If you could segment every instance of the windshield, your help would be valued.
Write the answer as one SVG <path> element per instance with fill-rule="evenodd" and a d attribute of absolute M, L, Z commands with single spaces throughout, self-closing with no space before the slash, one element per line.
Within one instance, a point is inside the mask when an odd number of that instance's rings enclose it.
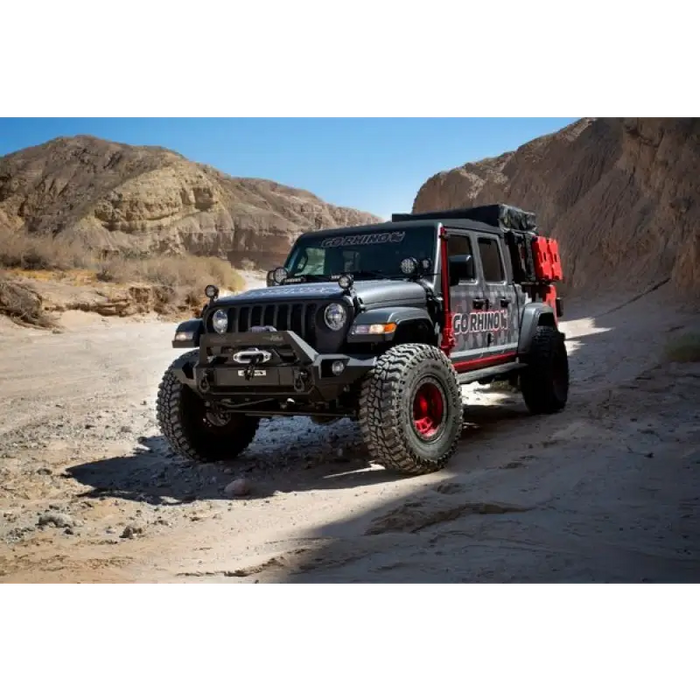
<path fill-rule="evenodd" d="M 403 277 L 400 266 L 402 260 L 413 256 L 419 263 L 426 259 L 430 261 L 430 267 L 422 274 L 433 274 L 437 242 L 435 226 L 427 226 L 405 230 L 374 231 L 370 233 L 348 234 L 330 234 L 326 236 L 312 236 L 300 238 L 290 254 L 285 266 L 291 277 L 319 277 L 328 278 L 349 272 L 359 278 Z"/>

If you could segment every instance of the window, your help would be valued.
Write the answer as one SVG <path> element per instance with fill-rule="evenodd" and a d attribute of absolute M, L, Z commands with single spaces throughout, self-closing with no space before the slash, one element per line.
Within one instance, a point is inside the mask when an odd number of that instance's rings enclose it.
<path fill-rule="evenodd" d="M 327 264 L 327 250 L 319 247 L 307 247 L 304 251 L 304 255 L 297 257 L 295 264 L 290 271 L 291 276 L 303 275 L 318 275 L 325 276 Z M 342 250 L 342 266 L 339 271 L 345 272 L 360 269 L 361 265 L 360 255 L 357 251 L 349 250 Z M 338 261 L 333 260 L 330 265 L 334 265 Z"/>
<path fill-rule="evenodd" d="M 326 250 L 321 248 L 312 248 L 310 247 L 305 250 L 306 255 L 291 271 L 292 276 L 299 275 L 302 270 L 306 274 L 323 274 L 325 266 L 325 258 Z"/>
<path fill-rule="evenodd" d="M 501 283 L 506 281 L 505 274 L 500 252 L 498 240 L 491 238 L 479 238 L 478 245 L 484 276 L 484 281 L 488 283 Z"/>
<path fill-rule="evenodd" d="M 386 230 L 380 229 L 356 232 L 325 234 L 308 234 L 299 238 L 289 255 L 285 265 L 292 276 L 317 275 L 328 277 L 351 271 L 357 278 L 402 277 L 401 260 L 412 256 L 420 262 L 427 260 L 429 269 L 434 270 L 437 239 L 435 226 L 411 226 L 403 230 L 396 227 Z"/>
<path fill-rule="evenodd" d="M 355 270 L 361 269 L 362 265 L 359 251 L 354 250 L 343 250 L 343 272 L 351 272 Z"/>
<path fill-rule="evenodd" d="M 471 242 L 469 236 L 464 236 L 451 234 L 447 243 L 449 257 L 456 255 L 471 255 L 472 251 Z"/>
<path fill-rule="evenodd" d="M 471 240 L 469 236 L 453 234 L 450 234 L 447 243 L 448 258 L 450 259 L 450 272 L 449 283 L 451 287 L 456 286 L 462 282 L 474 282 L 476 277 Z"/>

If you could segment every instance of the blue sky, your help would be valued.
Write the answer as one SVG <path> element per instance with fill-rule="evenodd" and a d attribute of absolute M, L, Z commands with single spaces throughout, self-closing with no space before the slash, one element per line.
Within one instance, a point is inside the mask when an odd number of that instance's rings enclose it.
<path fill-rule="evenodd" d="M 573 122 L 575 118 L 380 118 L 294 119 L 290 118 L 174 119 L 163 118 L 101 119 L 36 118 L 32 119 L 0 119 L 0 156 L 56 137 L 83 134 L 136 145 L 158 145 L 177 151 L 189 159 L 209 164 L 231 175 L 268 178 L 284 184 L 309 190 L 329 202 L 388 216 L 393 212 L 410 210 L 416 192 L 426 179 L 437 172 L 514 149 L 533 138 L 556 131 Z"/>

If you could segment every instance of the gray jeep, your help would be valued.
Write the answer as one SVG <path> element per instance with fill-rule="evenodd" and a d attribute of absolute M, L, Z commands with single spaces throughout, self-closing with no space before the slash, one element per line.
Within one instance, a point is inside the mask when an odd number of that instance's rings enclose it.
<path fill-rule="evenodd" d="M 262 417 L 307 416 L 319 424 L 347 417 L 357 421 L 372 459 L 387 468 L 410 476 L 443 469 L 457 448 L 463 424 L 462 384 L 506 380 L 520 387 L 526 405 L 532 413 L 551 413 L 563 409 L 568 398 L 569 368 L 564 338 L 557 325 L 563 309 L 553 283 L 563 278 L 557 242 L 538 233 L 534 214 L 506 205 L 497 205 L 423 214 L 394 214 L 391 223 L 304 233 L 295 242 L 284 265 L 268 273 L 267 287 L 221 298 L 213 284 L 204 290 L 208 300 L 200 317 L 178 325 L 173 342 L 174 348 L 196 348 L 179 357 L 166 371 L 158 391 L 157 416 L 163 434 L 175 451 L 198 462 L 233 459 L 250 445 Z"/>

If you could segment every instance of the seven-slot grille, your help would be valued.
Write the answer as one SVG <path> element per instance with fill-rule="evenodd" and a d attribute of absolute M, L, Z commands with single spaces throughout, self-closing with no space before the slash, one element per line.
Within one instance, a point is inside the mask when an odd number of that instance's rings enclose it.
<path fill-rule="evenodd" d="M 229 316 L 229 323 L 228 332 L 235 333 L 248 332 L 252 326 L 272 326 L 279 331 L 293 331 L 306 340 L 315 334 L 315 318 L 318 308 L 318 303 L 294 303 L 282 304 L 277 303 L 273 304 L 261 304 L 231 307 L 228 312 Z"/>

